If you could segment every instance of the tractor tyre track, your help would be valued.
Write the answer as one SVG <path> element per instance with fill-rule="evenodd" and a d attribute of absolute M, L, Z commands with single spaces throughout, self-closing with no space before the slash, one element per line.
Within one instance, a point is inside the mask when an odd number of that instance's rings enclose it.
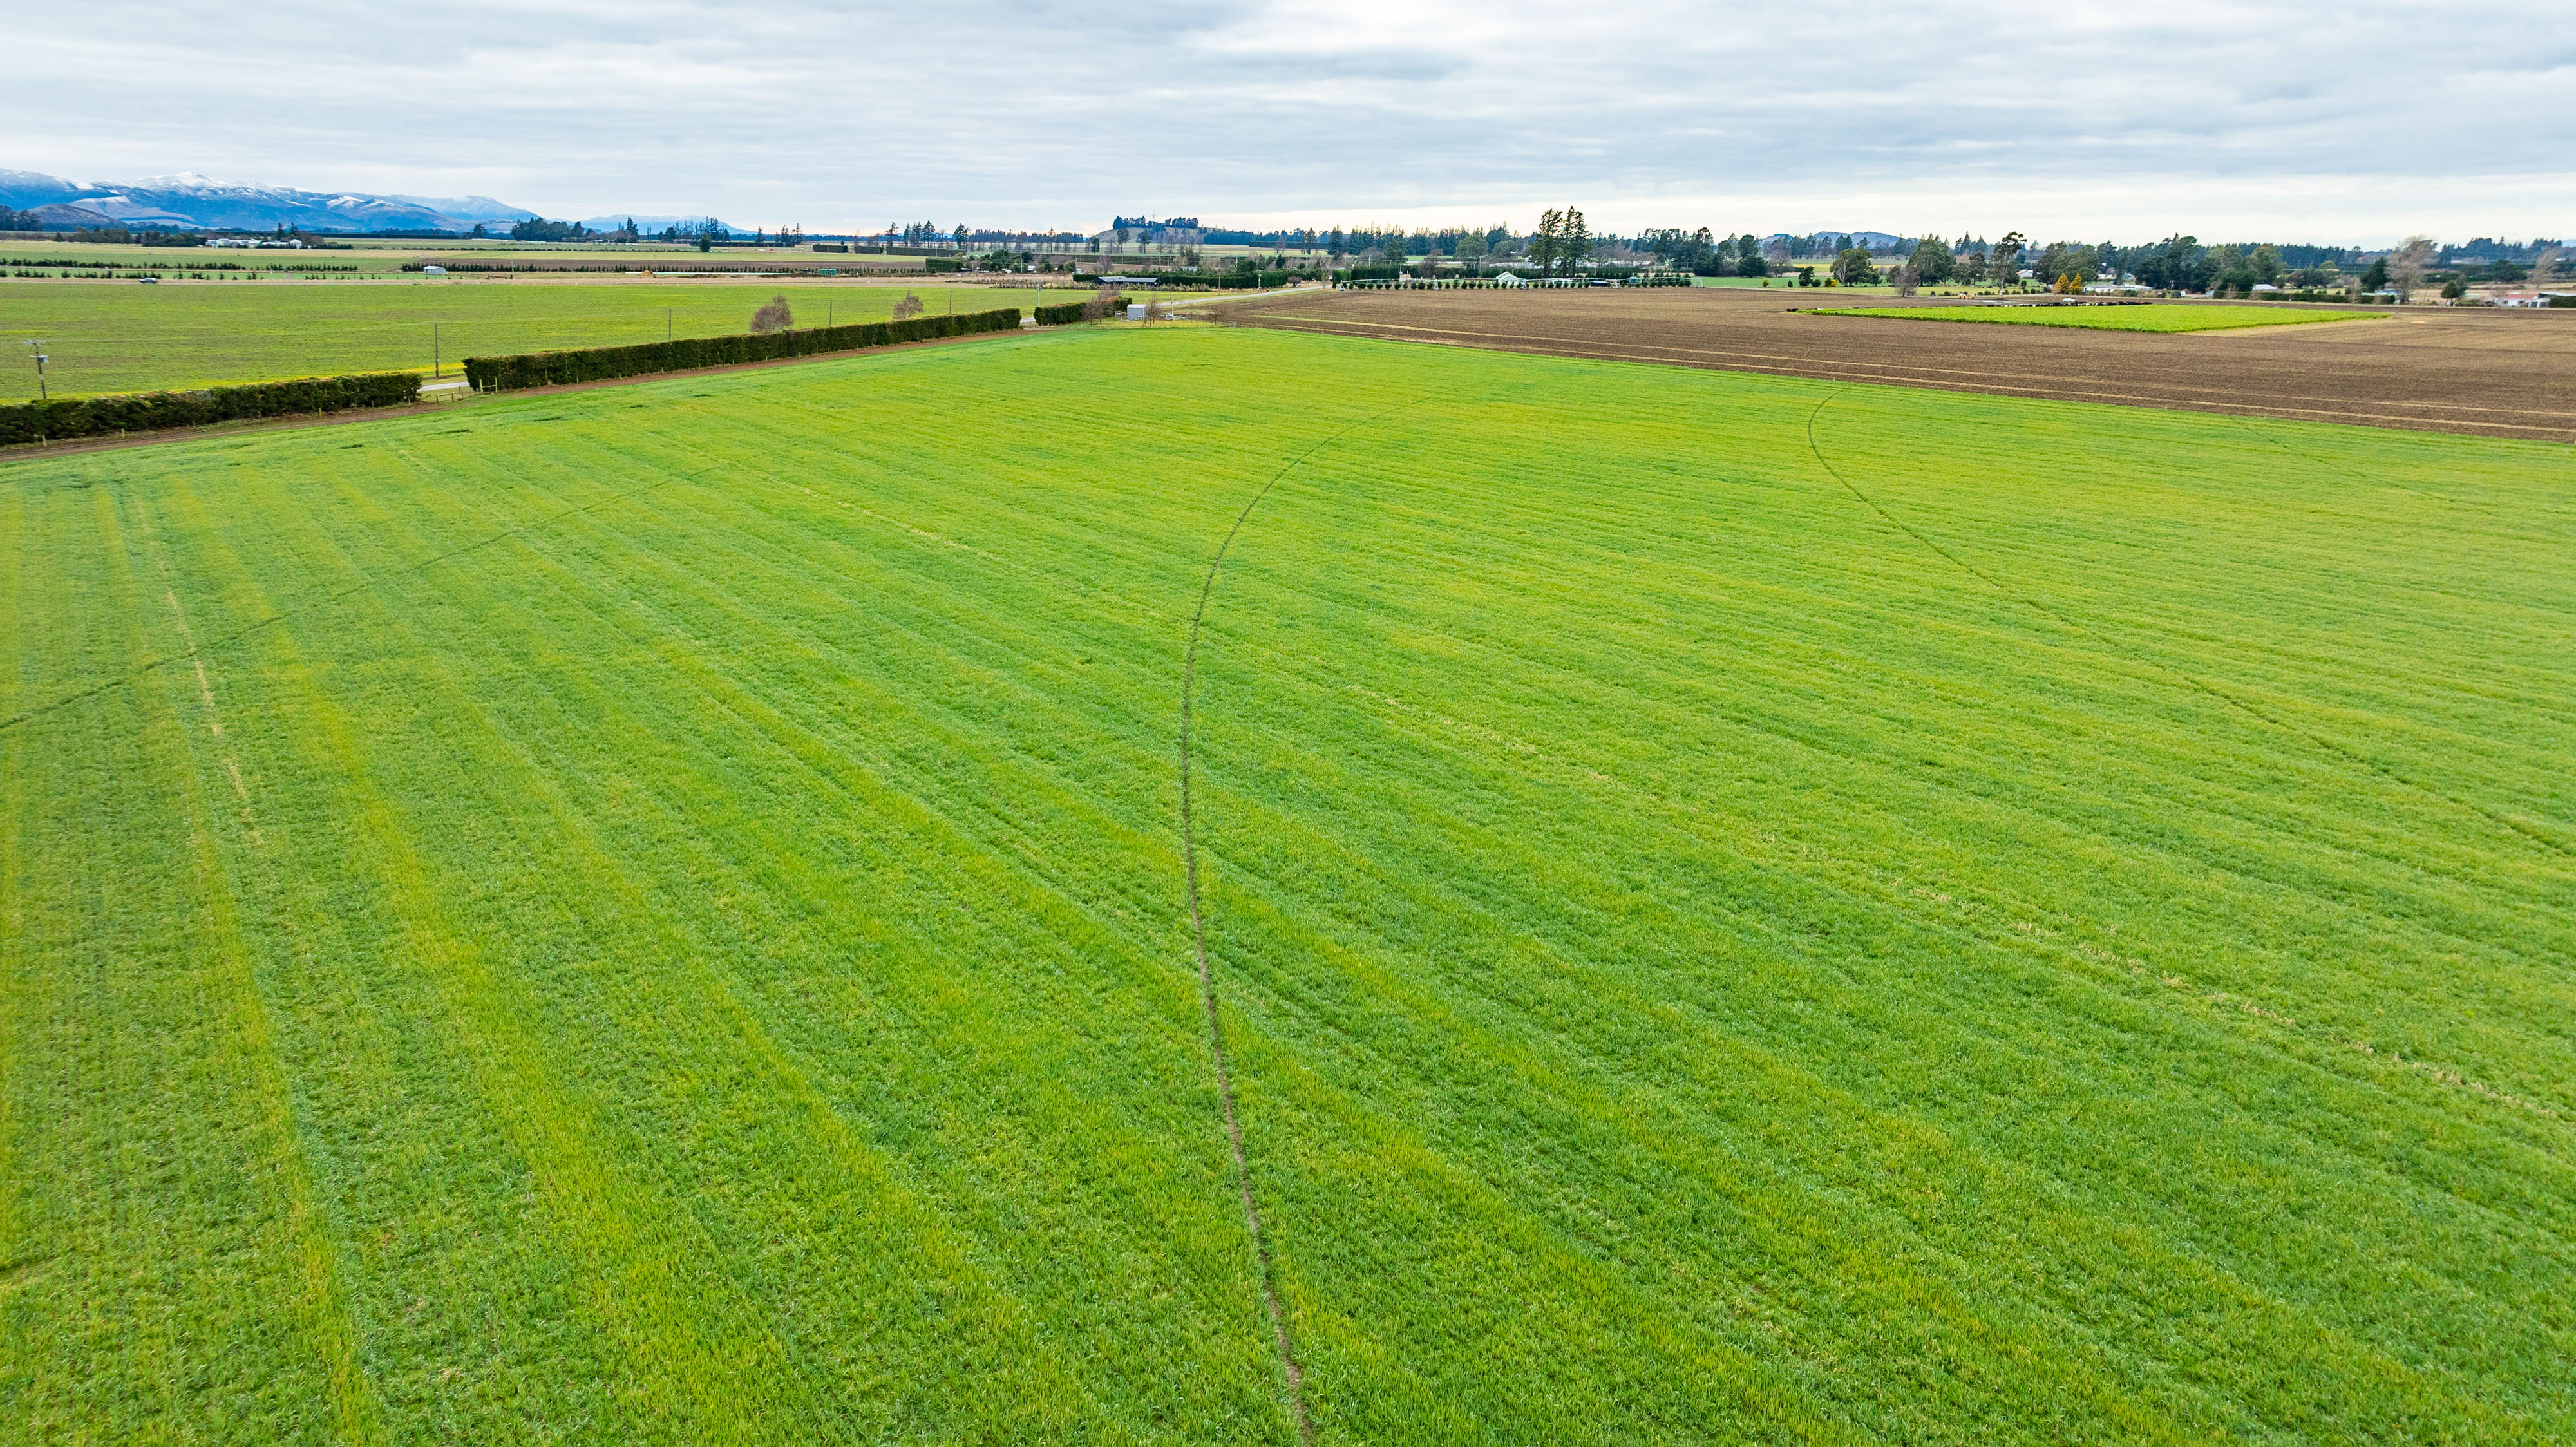
<path fill-rule="evenodd" d="M 2132 662 L 2175 679 L 2208 698 L 2414 792 L 2475 816 L 2567 858 L 2576 858 L 2576 847 L 2526 822 L 2411 777 L 2338 740 L 2287 721 L 2196 676 L 2148 656 L 2119 639 L 2015 588 L 1999 577 L 1980 568 L 1899 518 L 1856 486 L 1824 457 L 1816 440 L 1815 421 L 1835 398 L 1828 394 L 1810 411 L 1805 430 L 1808 449 L 1820 468 L 1881 519 L 2009 601 L 2043 615 L 2074 632 L 2104 644 Z"/>
<path fill-rule="evenodd" d="M 1298 454 L 1271 476 L 1245 505 L 1211 555 L 1191 621 L 1185 653 L 1178 747 L 1179 811 L 1186 895 L 1198 978 L 1225 1128 L 1248 1234 L 1254 1250 L 1265 1308 L 1279 1358 L 1287 1403 L 1301 1441 L 1311 1444 L 1315 1433 L 1303 1399 L 1302 1376 L 1275 1283 L 1275 1272 L 1250 1184 L 1249 1169 L 1224 1042 L 1208 950 L 1197 855 L 1191 769 L 1196 663 L 1206 614 L 1223 561 L 1254 510 L 1290 472 L 1339 439 L 1429 399 L 1425 395 L 1350 424 Z"/>

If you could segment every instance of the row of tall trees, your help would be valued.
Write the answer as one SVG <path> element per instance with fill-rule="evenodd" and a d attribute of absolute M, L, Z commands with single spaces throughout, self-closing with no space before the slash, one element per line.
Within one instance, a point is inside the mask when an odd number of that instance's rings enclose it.
<path fill-rule="evenodd" d="M 962 251 L 969 243 L 973 233 L 963 221 L 950 229 L 943 229 L 937 223 L 925 220 L 913 223 L 890 223 L 880 235 L 881 239 L 900 245 L 918 247 L 952 246 Z"/>
<path fill-rule="evenodd" d="M 1538 267 L 1543 277 L 1570 273 L 1593 252 L 1595 243 L 1580 209 L 1568 208 L 1543 211 L 1538 228 L 1530 241 L 1528 253 L 1530 262 Z"/>
<path fill-rule="evenodd" d="M 1678 228 L 1650 229 L 1637 238 L 1635 245 L 1663 265 L 1704 275 L 1768 276 L 1788 263 L 1786 251 L 1750 234 L 1720 237 L 1705 227 L 1686 232 Z"/>
<path fill-rule="evenodd" d="M 514 223 L 509 233 L 510 239 L 519 241 L 560 242 L 586 238 L 594 234 L 586 227 L 576 222 L 532 218 Z"/>
<path fill-rule="evenodd" d="M 1483 228 L 1455 227 L 1407 231 L 1401 228 L 1368 226 L 1347 227 L 1337 226 L 1322 232 L 1284 233 L 1284 244 L 1307 246 L 1335 257 L 1379 256 L 1396 265 L 1406 256 L 1437 256 L 1472 261 L 1509 249 L 1517 239 L 1508 227 L 1498 225 Z"/>
<path fill-rule="evenodd" d="M 2411 294 L 2433 279 L 2443 251 L 2427 238 L 2415 235 L 2354 273 L 2343 268 L 2350 254 L 2338 248 L 2268 244 L 2204 244 L 2195 236 L 2178 233 L 2142 246 L 2057 241 L 2033 251 L 2028 239 L 2016 231 L 1991 247 L 1928 237 L 1917 244 L 1901 269 L 1902 283 L 2011 283 L 2026 269 L 2037 283 L 2070 288 L 2101 278 L 2130 279 L 2153 289 L 2201 292 L 2249 291 L 2259 284 L 2298 289 L 2353 289 Z M 2536 247 L 2532 265 L 2510 260 L 2486 260 L 2480 279 L 2510 282 L 2538 278 L 2558 264 L 2559 250 Z M 2448 277 L 2456 293 L 2465 278 Z"/>

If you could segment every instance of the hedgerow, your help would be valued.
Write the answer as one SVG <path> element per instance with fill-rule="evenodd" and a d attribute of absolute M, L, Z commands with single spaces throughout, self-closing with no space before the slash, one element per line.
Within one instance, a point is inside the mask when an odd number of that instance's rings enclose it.
<path fill-rule="evenodd" d="M 1084 301 L 1041 306 L 1034 309 L 1033 314 L 1038 323 L 1043 326 L 1074 324 L 1085 319 L 1085 313 L 1092 303 L 1090 299 Z M 1122 308 L 1126 298 L 1120 296 L 1111 299 L 1108 305 L 1113 308 Z"/>
<path fill-rule="evenodd" d="M 240 419 L 406 405 L 417 401 L 421 379 L 408 371 L 300 379 L 240 386 L 42 401 L 0 407 L 0 445 L 202 425 Z"/>
<path fill-rule="evenodd" d="M 477 391 L 510 390 L 830 353 L 1017 328 L 1022 313 L 1016 308 L 811 329 L 679 339 L 619 347 L 580 349 L 465 360 L 466 377 Z"/>

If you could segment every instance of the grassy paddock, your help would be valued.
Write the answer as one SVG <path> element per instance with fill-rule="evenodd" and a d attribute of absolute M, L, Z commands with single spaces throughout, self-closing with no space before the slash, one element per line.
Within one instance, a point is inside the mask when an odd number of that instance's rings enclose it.
<path fill-rule="evenodd" d="M 2041 304 L 1883 308 L 1815 308 L 1816 315 L 1896 318 L 1910 320 L 2014 324 L 2169 334 L 2323 322 L 2384 319 L 2387 313 L 2342 311 L 2330 312 L 2219 304 L 2145 303 L 2112 305 L 2059 305 Z"/>
<path fill-rule="evenodd" d="M 432 240 L 340 237 L 341 245 L 301 249 L 273 248 L 157 247 L 79 243 L 66 240 L 0 240 L 0 268 L 22 265 L 34 259 L 67 258 L 140 266 L 176 266 L 193 261 L 228 261 L 249 265 L 296 265 L 355 266 L 364 274 L 393 274 L 407 262 L 558 262 L 571 259 L 622 261 L 637 265 L 702 263 L 712 259 L 769 259 L 780 253 L 751 249 L 699 253 L 692 247 L 553 247 L 514 244 L 496 240 L 455 242 L 443 245 Z"/>
<path fill-rule="evenodd" d="M 1261 489 L 1209 598 L 1194 708 L 1207 925 L 1260 1209 L 1322 1442 L 2513 1440 L 2576 1437 L 2576 1003 L 2574 454 L 2567 448 L 1213 329 L 1084 330 L 571 394 L 472 402 L 438 415 L 0 465 L 0 1440 L 1292 1441 L 1219 1122 L 1182 898 L 1174 767 L 1182 653 L 1210 554 Z"/>
<path fill-rule="evenodd" d="M 47 339 L 49 382 L 55 396 L 128 392 L 367 371 L 432 368 L 433 323 L 451 375 L 463 357 L 657 341 L 665 336 L 694 337 L 746 332 L 753 312 L 774 294 L 787 294 L 800 326 L 885 320 L 908 289 L 931 311 L 980 311 L 1029 303 L 1033 290 L 930 284 L 875 286 L 761 280 L 677 283 L 431 282 L 344 288 L 263 284 L 166 286 L 0 283 L 0 402 L 36 396 L 36 376 L 19 337 Z M 1081 292 L 1047 292 L 1051 301 L 1080 296 Z"/>
<path fill-rule="evenodd" d="M 112 263 L 118 267 L 178 269 L 190 264 L 230 263 L 256 267 L 282 266 L 290 269 L 305 265 L 358 268 L 362 275 L 395 273 L 411 255 L 357 247 L 346 249 L 261 249 L 111 245 L 56 240 L 34 241 L 0 239 L 0 272 L 41 261 L 66 259 L 89 263 Z"/>

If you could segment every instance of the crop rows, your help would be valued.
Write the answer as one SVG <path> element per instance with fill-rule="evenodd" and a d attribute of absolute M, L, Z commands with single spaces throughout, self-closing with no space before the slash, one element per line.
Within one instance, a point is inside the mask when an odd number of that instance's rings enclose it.
<path fill-rule="evenodd" d="M 2537 1439 L 2569 1433 L 2576 1076 L 2570 1072 L 2576 621 L 2563 450 L 1255 332 L 1081 331 L 469 406 L 444 415 L 10 465 L 0 476 L 0 832 L 0 1430 L 17 1439 L 1294 1440 L 1222 1129 L 1182 900 L 1175 771 L 1181 651 L 1209 556 L 1256 490 L 1296 459 L 1226 553 L 1199 651 L 1193 786 L 1211 955 L 1254 1186 L 1318 1437 L 1330 1441 Z"/>
<path fill-rule="evenodd" d="M 2290 310 L 2272 306 L 2136 302 L 2052 304 L 2034 303 L 1882 308 L 1817 308 L 1817 314 L 1897 318 L 1911 320 L 2014 324 L 2110 331 L 2170 334 L 2343 321 L 2386 319 L 2386 312 Z"/>

